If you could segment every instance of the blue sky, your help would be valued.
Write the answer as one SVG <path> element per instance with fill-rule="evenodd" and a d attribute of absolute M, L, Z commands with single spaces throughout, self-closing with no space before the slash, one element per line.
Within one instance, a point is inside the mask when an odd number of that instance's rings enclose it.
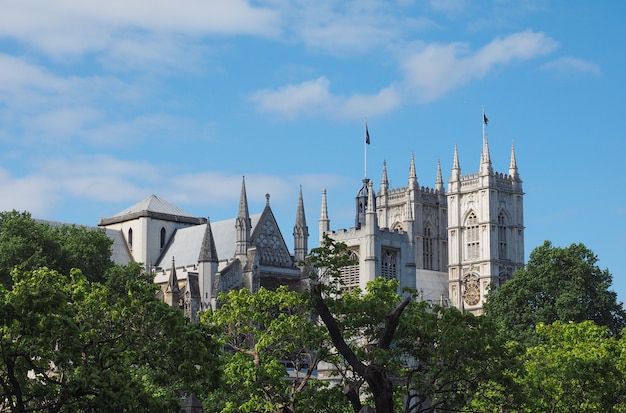
<path fill-rule="evenodd" d="M 251 213 L 262 211 L 266 192 L 287 241 L 291 243 L 299 189 L 302 185 L 312 247 L 317 245 L 322 188 L 326 188 L 332 229 L 354 225 L 354 199 L 364 174 L 364 117 L 372 139 L 367 149 L 367 174 L 378 188 L 384 159 L 392 187 L 406 186 L 410 160 L 414 153 L 420 186 L 434 187 L 438 159 L 447 182 L 457 144 L 462 173 L 477 172 L 482 140 L 482 106 L 489 118 L 488 134 L 494 170 L 507 173 L 512 142 L 525 191 L 526 256 L 546 239 L 560 246 L 582 242 L 598 255 L 600 267 L 610 269 L 620 300 L 626 301 L 626 273 L 622 264 L 626 247 L 626 52 L 626 1 L 530 0 L 350 1 L 128 0 L 0 0 L 0 210 L 27 210 L 39 218 L 93 225 L 154 193 L 193 214 L 216 221 L 236 215 L 242 176 L 246 178 Z"/>

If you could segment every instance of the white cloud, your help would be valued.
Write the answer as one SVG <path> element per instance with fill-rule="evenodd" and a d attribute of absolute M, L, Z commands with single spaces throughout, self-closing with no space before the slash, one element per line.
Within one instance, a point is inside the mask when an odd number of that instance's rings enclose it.
<path fill-rule="evenodd" d="M 397 93 L 393 87 L 386 88 L 373 95 L 365 95 L 361 94 L 350 96 L 333 95 L 329 90 L 330 82 L 324 76 L 297 84 L 291 84 L 275 90 L 267 89 L 256 92 L 252 96 L 252 101 L 257 104 L 258 111 L 278 114 L 289 117 L 323 114 L 327 115 L 351 118 L 356 117 L 361 117 L 365 114 L 373 115 L 387 112 L 398 106 L 400 102 Z"/>
<path fill-rule="evenodd" d="M 265 36 L 275 36 L 281 28 L 278 13 L 267 8 L 254 7 L 244 0 L 181 0 L 176 2 L 161 0 L 111 0 L 107 1 L 89 0 L 62 0 L 51 2 L 44 0 L 21 0 L 3 3 L 0 19 L 0 37 L 10 37 L 29 44 L 54 56 L 59 56 L 105 49 L 113 42 L 124 38 L 129 30 L 177 33 L 198 36 L 209 34 L 249 34 Z"/>
<path fill-rule="evenodd" d="M 560 74 L 589 74 L 598 76 L 602 74 L 601 66 L 583 59 L 572 57 L 561 57 L 561 58 L 551 61 L 543 65 L 542 69 L 556 72 Z"/>
<path fill-rule="evenodd" d="M 543 33 L 528 30 L 501 38 L 497 38 L 477 51 L 472 53 L 467 44 L 463 43 L 439 44 L 431 44 L 426 46 L 419 52 L 407 58 L 402 65 L 405 75 L 405 80 L 419 101 L 427 102 L 432 101 L 442 97 L 455 88 L 463 85 L 475 79 L 480 79 L 486 76 L 494 67 L 509 64 L 513 61 L 524 61 L 548 54 L 556 49 L 557 42 Z"/>

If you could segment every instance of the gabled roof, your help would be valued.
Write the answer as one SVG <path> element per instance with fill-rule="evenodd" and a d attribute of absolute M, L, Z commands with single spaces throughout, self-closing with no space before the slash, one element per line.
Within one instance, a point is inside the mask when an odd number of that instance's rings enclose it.
<path fill-rule="evenodd" d="M 143 200 L 109 218 L 100 219 L 98 226 L 103 226 L 126 221 L 142 217 L 149 217 L 168 221 L 181 222 L 198 225 L 206 222 L 206 218 L 198 218 L 170 203 L 154 195 L 151 195 Z"/>

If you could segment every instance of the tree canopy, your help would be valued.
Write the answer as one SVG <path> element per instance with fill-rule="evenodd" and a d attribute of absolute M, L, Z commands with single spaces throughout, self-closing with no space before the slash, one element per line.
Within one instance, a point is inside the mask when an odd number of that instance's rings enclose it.
<path fill-rule="evenodd" d="M 548 240 L 542 245 L 533 250 L 525 267 L 517 272 L 514 277 L 489 295 L 485 308 L 485 314 L 494 319 L 503 335 L 526 345 L 532 345 L 540 342 L 541 338 L 535 334 L 535 327 L 541 323 L 551 324 L 556 321 L 569 322 L 581 322 L 589 320 L 601 326 L 606 326 L 611 333 L 618 336 L 626 325 L 626 313 L 621 303 L 617 303 L 617 294 L 609 289 L 613 278 L 607 269 L 603 270 L 597 266 L 597 257 L 584 244 L 573 244 L 566 248 L 554 247 Z"/>
<path fill-rule="evenodd" d="M 52 226 L 48 223 L 34 220 L 28 212 L 9 211 L 11 212 L 0 212 L 0 283 L 8 287 L 12 284 L 11 272 L 15 266 L 27 271 L 32 271 L 43 267 L 47 267 L 58 271 L 64 274 L 69 274 L 72 268 L 80 268 L 90 281 L 104 281 L 105 274 L 113 265 L 111 258 L 112 240 L 105 234 L 104 230 L 72 225 L 56 225 Z"/>

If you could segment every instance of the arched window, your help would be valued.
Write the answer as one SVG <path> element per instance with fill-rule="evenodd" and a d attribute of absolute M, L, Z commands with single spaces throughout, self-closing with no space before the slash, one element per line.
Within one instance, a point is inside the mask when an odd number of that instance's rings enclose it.
<path fill-rule="evenodd" d="M 129 247 L 132 249 L 133 243 L 133 232 L 132 228 L 129 228 L 127 238 Z"/>
<path fill-rule="evenodd" d="M 359 257 L 355 251 L 350 251 L 350 259 L 354 261 L 357 264 L 344 267 L 341 268 L 343 286 L 342 284 L 342 289 L 349 290 L 359 287 L 360 276 L 359 273 Z"/>
<path fill-rule="evenodd" d="M 427 225 L 424 230 L 423 247 L 423 261 L 424 269 L 430 270 L 434 269 L 433 264 L 433 246 L 432 231 L 431 227 Z"/>
<path fill-rule="evenodd" d="M 507 248 L 507 233 L 506 218 L 503 213 L 500 213 L 498 217 L 498 253 L 500 259 L 508 259 Z"/>
<path fill-rule="evenodd" d="M 382 255 L 381 270 L 382 276 L 388 280 L 395 279 L 397 278 L 397 255 L 396 251 L 390 250 L 383 250 Z"/>
<path fill-rule="evenodd" d="M 163 249 L 165 245 L 166 239 L 166 229 L 163 227 L 162 226 L 160 233 L 160 248 Z"/>
<path fill-rule="evenodd" d="M 476 216 L 474 212 L 471 212 L 466 221 L 465 230 L 465 237 L 466 245 L 467 259 L 475 259 L 479 258 L 480 245 L 479 240 L 479 227 Z"/>

